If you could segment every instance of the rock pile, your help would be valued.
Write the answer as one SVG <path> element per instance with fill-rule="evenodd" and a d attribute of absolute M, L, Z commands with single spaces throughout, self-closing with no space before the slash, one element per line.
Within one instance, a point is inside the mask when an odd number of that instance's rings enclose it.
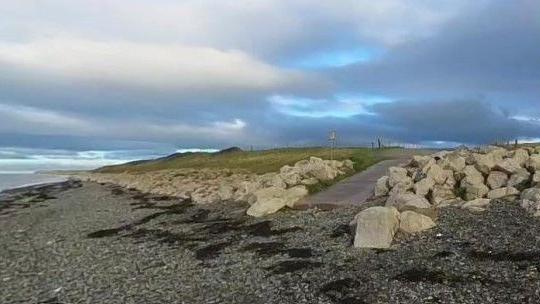
<path fill-rule="evenodd" d="M 498 199 L 513 202 L 519 199 L 521 206 L 536 216 L 540 216 L 540 147 L 528 147 L 511 150 L 495 147 L 474 151 L 463 149 L 450 152 L 444 151 L 428 156 L 414 156 L 409 163 L 401 167 L 391 167 L 388 171 L 388 175 L 380 178 L 375 184 L 374 197 L 384 202 L 384 206 L 368 208 L 359 213 L 353 221 L 356 225 L 355 247 L 386 248 L 390 246 L 394 233 L 399 230 L 408 233 L 414 233 L 429 229 L 436 225 L 436 208 L 454 206 L 477 212 L 484 211 L 492 200 Z"/>
<path fill-rule="evenodd" d="M 234 172 L 230 170 L 205 169 L 201 170 L 189 169 L 166 170 L 138 173 L 85 173 L 76 175 L 79 179 L 104 183 L 111 183 L 127 188 L 133 188 L 143 192 L 189 199 L 196 204 L 209 204 L 228 201 L 248 202 L 251 206 L 246 213 L 257 217 L 273 213 L 286 206 L 291 207 L 303 197 L 308 194 L 307 186 L 329 181 L 354 170 L 352 160 L 334 161 L 311 157 L 308 159 L 299 161 L 292 166 L 283 166 L 280 171 L 259 175 L 243 172 Z"/>

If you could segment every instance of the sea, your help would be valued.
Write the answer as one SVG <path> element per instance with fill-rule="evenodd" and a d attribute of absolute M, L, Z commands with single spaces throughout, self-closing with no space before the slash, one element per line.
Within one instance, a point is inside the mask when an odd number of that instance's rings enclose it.
<path fill-rule="evenodd" d="M 0 192 L 4 190 L 34 185 L 50 183 L 66 181 L 68 179 L 62 176 L 42 174 L 32 173 L 0 173 Z"/>

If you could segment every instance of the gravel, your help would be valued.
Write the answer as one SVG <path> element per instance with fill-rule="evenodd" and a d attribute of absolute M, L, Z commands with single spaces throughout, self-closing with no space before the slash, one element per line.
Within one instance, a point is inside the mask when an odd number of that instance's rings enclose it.
<path fill-rule="evenodd" d="M 0 303 L 339 303 L 540 303 L 540 297 L 540 227 L 538 219 L 531 217 L 515 203 L 496 201 L 487 211 L 479 213 L 453 208 L 441 209 L 437 228 L 417 235 L 399 234 L 390 250 L 360 250 L 352 247 L 348 223 L 361 207 L 330 210 L 285 211 L 260 219 L 245 216 L 245 204 L 225 203 L 209 206 L 198 206 L 172 198 L 147 195 L 109 185 L 73 183 L 30 189 L 0 198 Z"/>

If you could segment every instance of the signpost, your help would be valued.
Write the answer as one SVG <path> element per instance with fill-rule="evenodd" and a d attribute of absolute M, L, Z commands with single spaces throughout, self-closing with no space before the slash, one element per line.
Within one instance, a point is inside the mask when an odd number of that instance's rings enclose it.
<path fill-rule="evenodd" d="M 328 141 L 329 139 L 330 143 L 330 160 L 333 160 L 334 155 L 334 151 L 336 144 L 336 131 L 334 130 L 333 129 L 330 133 Z"/>

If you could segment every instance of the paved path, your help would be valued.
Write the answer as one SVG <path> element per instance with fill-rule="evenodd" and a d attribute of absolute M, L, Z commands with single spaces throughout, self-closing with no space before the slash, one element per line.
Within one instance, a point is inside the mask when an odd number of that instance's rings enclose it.
<path fill-rule="evenodd" d="M 377 179 L 385 175 L 389 167 L 398 165 L 404 163 L 407 159 L 395 159 L 382 161 L 372 166 L 365 170 L 343 180 L 333 185 L 327 189 L 306 198 L 301 201 L 297 204 L 298 209 L 304 209 L 317 207 L 321 209 L 332 209 L 338 207 L 360 204 L 364 202 L 372 195 L 373 188 Z"/>

